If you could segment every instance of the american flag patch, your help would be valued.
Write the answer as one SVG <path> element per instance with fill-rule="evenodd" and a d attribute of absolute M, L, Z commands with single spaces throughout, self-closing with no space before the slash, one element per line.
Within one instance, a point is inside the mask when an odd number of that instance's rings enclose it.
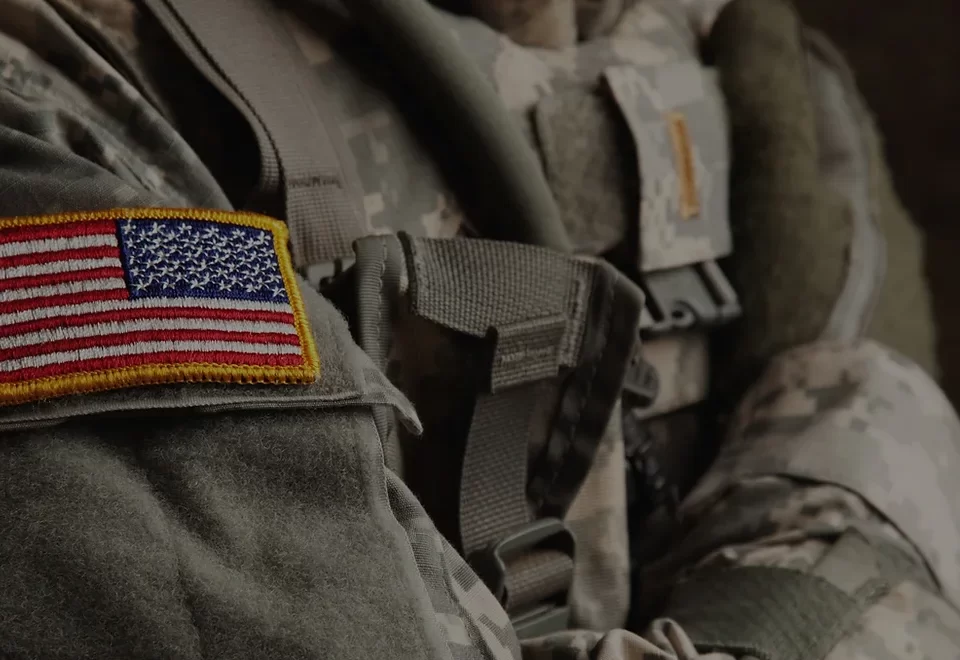
<path fill-rule="evenodd" d="M 181 382 L 258 383 L 281 384 L 310 383 L 318 377 L 319 361 L 286 246 L 287 232 L 284 223 L 259 215 L 200 210 L 125 209 L 98 213 L 0 219 L 0 403 L 9 404 L 62 395 L 142 385 Z"/>

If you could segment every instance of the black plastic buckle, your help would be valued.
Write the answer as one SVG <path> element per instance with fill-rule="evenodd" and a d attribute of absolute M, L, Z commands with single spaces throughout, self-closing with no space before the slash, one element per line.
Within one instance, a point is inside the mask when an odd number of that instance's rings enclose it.
<path fill-rule="evenodd" d="M 628 400 L 625 405 L 632 407 L 647 408 L 655 403 L 660 391 L 660 381 L 658 373 L 654 367 L 642 357 L 642 342 L 636 341 L 630 359 L 625 372 L 622 389 Z"/>
<path fill-rule="evenodd" d="M 659 336 L 673 331 L 690 329 L 694 327 L 710 327 L 728 322 L 741 315 L 741 307 L 736 292 L 715 261 L 706 261 L 698 264 L 643 274 L 640 285 L 647 297 L 641 319 L 641 331 L 646 336 Z"/>
<path fill-rule="evenodd" d="M 311 265 L 307 269 L 307 279 L 316 291 L 321 291 L 328 286 L 337 278 L 348 270 L 355 264 L 355 258 L 351 257 L 342 257 L 329 262 Z"/>
<path fill-rule="evenodd" d="M 624 451 L 626 460 L 628 505 L 631 523 L 643 521 L 659 508 L 663 508 L 671 517 L 675 517 L 679 504 L 679 491 L 676 484 L 667 479 L 657 458 L 652 438 L 647 429 L 646 422 L 639 414 L 639 408 L 624 410 L 623 419 Z"/>
<path fill-rule="evenodd" d="M 575 555 L 575 539 L 562 520 L 555 518 L 545 518 L 536 521 L 512 533 L 485 549 L 471 554 L 469 561 L 471 566 L 492 592 L 502 605 L 506 605 L 508 596 L 506 586 L 507 566 L 510 561 L 528 552 L 549 549 L 560 551 L 573 559 Z M 569 593 L 571 585 L 569 584 L 558 593 L 528 610 L 511 616 L 511 620 L 519 639 L 527 639 L 565 630 L 569 627 L 570 618 Z"/>

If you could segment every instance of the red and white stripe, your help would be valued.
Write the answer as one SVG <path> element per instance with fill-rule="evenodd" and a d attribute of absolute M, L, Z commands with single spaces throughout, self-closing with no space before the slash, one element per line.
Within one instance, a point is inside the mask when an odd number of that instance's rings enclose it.
<path fill-rule="evenodd" d="M 0 231 L 0 383 L 104 369 L 113 369 L 150 364 L 209 363 L 244 365 L 294 366 L 303 364 L 303 355 L 292 309 L 288 303 L 192 298 L 157 298 L 131 299 L 124 274 L 114 220 L 19 227 Z"/>

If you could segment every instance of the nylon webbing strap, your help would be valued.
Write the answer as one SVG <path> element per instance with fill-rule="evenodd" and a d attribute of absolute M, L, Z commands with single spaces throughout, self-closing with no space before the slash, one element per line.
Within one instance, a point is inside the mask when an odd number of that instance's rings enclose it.
<path fill-rule="evenodd" d="M 258 210 L 269 212 L 281 211 L 289 225 L 294 263 L 299 268 L 352 256 L 352 242 L 363 234 L 362 209 L 352 156 L 344 143 L 316 74 L 311 71 L 268 0 L 145 0 L 150 8 L 192 62 L 241 112 L 256 135 L 261 161 Z"/>
<path fill-rule="evenodd" d="M 921 560 L 913 559 L 887 539 L 867 536 L 854 526 L 842 535 L 809 573 L 778 567 L 753 566 L 714 571 L 699 575 L 676 586 L 664 615 L 682 625 L 700 652 L 714 651 L 754 656 L 763 660 L 804 660 L 824 657 L 860 620 L 867 609 L 883 597 L 901 580 L 910 579 L 924 586 L 934 587 L 930 577 L 920 565 Z"/>
<path fill-rule="evenodd" d="M 479 394 L 476 404 L 466 446 L 462 471 L 459 507 L 463 552 L 467 557 L 508 533 L 530 522 L 531 516 L 526 496 L 528 451 L 532 413 L 537 407 L 537 399 L 545 393 L 538 382 L 516 387 L 508 391 L 495 394 Z"/>
<path fill-rule="evenodd" d="M 410 269 L 410 298 L 413 312 L 438 324 L 477 338 L 485 337 L 495 329 L 497 345 L 490 385 L 493 391 L 519 383 L 555 376 L 560 366 L 573 364 L 582 332 L 582 319 L 570 315 L 585 292 L 577 284 L 590 266 L 567 255 L 550 250 L 521 244 L 475 239 L 441 240 L 407 238 L 402 241 Z"/>
<path fill-rule="evenodd" d="M 544 550 L 529 553 L 508 564 L 506 584 L 507 601 L 504 605 L 509 614 L 516 614 L 553 597 L 557 594 L 569 589 L 573 579 L 573 559 L 565 553 L 552 550 Z"/>
<path fill-rule="evenodd" d="M 763 660 L 806 660 L 823 657 L 859 620 L 866 608 L 883 593 L 877 583 L 851 596 L 822 578 L 790 569 L 755 566 L 723 570 L 700 576 L 677 584 L 665 614 L 682 626 L 699 651 L 728 653 L 737 657 L 748 655 Z"/>
<path fill-rule="evenodd" d="M 446 533 L 470 559 L 473 566 L 530 635 L 566 626 L 566 599 L 573 572 L 574 539 L 561 521 L 591 466 L 598 445 L 619 399 L 627 363 L 635 345 L 644 299 L 639 289 L 605 262 L 580 259 L 533 246 L 471 239 L 437 240 L 400 235 L 369 237 L 357 242 L 356 280 L 360 342 L 379 364 L 387 357 L 390 327 L 400 304 L 409 304 L 409 313 L 462 335 L 481 340 L 449 343 L 475 352 L 463 364 L 489 364 L 476 373 L 472 420 L 465 440 L 456 492 L 457 507 L 437 501 L 431 514 L 446 522 Z M 434 483 L 420 483 L 424 494 L 435 496 Z"/>

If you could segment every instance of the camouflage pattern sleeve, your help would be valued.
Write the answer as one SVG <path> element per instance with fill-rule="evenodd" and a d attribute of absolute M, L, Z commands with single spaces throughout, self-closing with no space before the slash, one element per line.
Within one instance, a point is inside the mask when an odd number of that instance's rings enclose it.
<path fill-rule="evenodd" d="M 407 534 L 420 576 L 429 596 L 438 627 L 447 643 L 452 660 L 518 660 L 520 653 L 517 639 L 506 613 L 492 594 L 440 533 L 414 495 L 394 473 L 388 471 L 386 475 L 389 500 L 394 515 Z"/>
<path fill-rule="evenodd" d="M 176 128 L 148 99 L 143 88 L 134 84 L 106 47 L 96 49 L 87 38 L 91 25 L 72 12 L 41 0 L 1 0 L 0 5 L 0 133 L 0 215 L 42 214 L 110 206 L 160 205 L 165 206 L 199 206 L 228 209 L 231 205 L 214 177 Z"/>
<path fill-rule="evenodd" d="M 781 657 L 823 658 L 827 660 L 956 657 L 960 651 L 960 621 L 954 597 L 958 516 L 951 475 L 960 467 L 957 452 L 959 437 L 956 415 L 940 391 L 920 369 L 884 348 L 868 342 L 852 346 L 810 345 L 780 356 L 743 400 L 718 461 L 683 504 L 675 543 L 660 559 L 642 568 L 641 593 L 634 595 L 635 624 L 644 636 L 621 630 L 607 633 L 576 631 L 523 642 L 524 658 L 537 659 L 754 658 L 763 657 L 764 639 L 753 650 L 705 643 L 705 631 L 717 631 L 716 613 L 703 603 L 720 602 L 727 618 L 742 630 L 755 631 L 757 626 L 736 614 L 752 610 L 740 585 L 720 594 L 706 589 L 716 577 L 746 570 L 767 571 L 770 593 L 785 592 L 797 574 L 851 594 L 864 584 L 859 573 L 877 557 L 896 557 L 897 568 L 825 647 L 802 657 L 781 649 Z M 789 608 L 771 607 L 757 616 L 768 629 L 799 631 Z M 867 539 L 875 555 L 850 554 L 856 539 Z M 807 611 L 823 605 L 807 602 Z"/>
<path fill-rule="evenodd" d="M 874 342 L 866 341 L 851 346 L 829 343 L 812 344 L 786 352 L 776 359 L 743 400 L 717 463 L 685 503 L 686 513 L 691 516 L 743 479 L 775 474 L 836 485 L 859 495 L 902 532 L 930 568 L 944 594 L 954 603 L 960 601 L 960 498 L 955 476 L 960 466 L 960 420 L 941 390 L 924 371 L 902 356 Z"/>
<path fill-rule="evenodd" d="M 576 9 L 574 0 L 549 0 L 545 2 L 541 0 L 471 0 L 468 5 L 472 13 L 519 44 L 545 48 L 562 48 L 572 46 L 577 39 Z"/>
<path fill-rule="evenodd" d="M 436 4 L 460 11 L 467 11 L 502 33 L 518 44 L 531 47 L 560 49 L 572 47 L 579 38 L 585 40 L 593 39 L 609 33 L 619 20 L 627 7 L 637 0 L 447 0 Z"/>

